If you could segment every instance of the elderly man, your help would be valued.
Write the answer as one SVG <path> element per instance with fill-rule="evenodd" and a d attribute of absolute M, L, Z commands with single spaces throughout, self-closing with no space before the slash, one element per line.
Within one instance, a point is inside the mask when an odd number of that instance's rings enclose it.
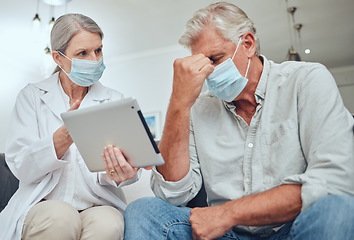
<path fill-rule="evenodd" d="M 252 238 L 263 239 L 352 239 L 354 235 L 354 152 L 353 118 L 344 106 L 333 78 L 323 65 L 315 63 L 294 62 L 274 63 L 259 53 L 259 43 L 253 23 L 241 9 L 229 3 L 216 3 L 196 12 L 192 19 L 188 21 L 184 35 L 180 39 L 181 44 L 190 47 L 192 55 L 174 62 L 173 89 L 166 118 L 164 133 L 159 146 L 166 163 L 153 170 L 151 186 L 157 197 L 140 199 L 129 205 L 125 215 L 125 239 L 248 239 Z M 200 191 L 203 182 L 207 195 L 208 207 L 191 209 L 184 206 Z M 208 92 L 200 94 L 204 80 L 208 88 Z"/>

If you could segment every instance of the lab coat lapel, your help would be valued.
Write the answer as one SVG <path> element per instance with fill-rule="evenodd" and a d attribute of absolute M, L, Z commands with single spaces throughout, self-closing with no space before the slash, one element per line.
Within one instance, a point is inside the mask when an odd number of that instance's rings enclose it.
<path fill-rule="evenodd" d="M 44 93 L 41 97 L 42 101 L 46 104 L 56 117 L 61 118 L 60 114 L 67 111 L 67 110 L 61 96 L 60 86 L 58 84 L 59 79 L 58 78 L 58 74 L 60 73 L 56 73 L 45 80 L 39 83 L 34 85 L 44 91 Z"/>
<path fill-rule="evenodd" d="M 58 76 L 58 72 L 47 79 L 34 85 L 44 91 L 44 93 L 41 97 L 42 101 L 48 106 L 55 116 L 61 119 L 60 114 L 67 111 L 67 110 L 61 96 L 61 90 L 58 84 L 59 79 Z M 105 102 L 105 101 L 109 100 L 109 95 L 107 91 L 99 81 L 90 87 L 88 92 L 81 104 L 80 107 L 81 108 L 90 106 Z"/>
<path fill-rule="evenodd" d="M 100 82 L 97 82 L 90 87 L 88 92 L 84 99 L 83 100 L 80 106 L 80 108 L 86 107 L 94 105 L 105 102 L 105 101 L 109 100 L 109 95 L 107 92 L 107 91 Z"/>

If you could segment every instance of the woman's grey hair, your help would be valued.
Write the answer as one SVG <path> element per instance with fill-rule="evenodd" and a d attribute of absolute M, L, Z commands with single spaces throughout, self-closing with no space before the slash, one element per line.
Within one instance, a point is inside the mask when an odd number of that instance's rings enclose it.
<path fill-rule="evenodd" d="M 71 14 L 66 14 L 59 17 L 55 22 L 51 31 L 51 47 L 52 51 L 54 50 L 59 51 L 65 54 L 65 52 L 68 46 L 70 41 L 74 35 L 83 30 L 88 31 L 94 33 L 98 33 L 102 40 L 104 35 L 101 29 L 94 20 L 84 15 L 80 14 L 76 14 L 70 13 Z M 53 73 L 53 74 L 61 70 L 58 66 L 57 66 Z"/>
<path fill-rule="evenodd" d="M 241 36 L 248 31 L 252 32 L 255 37 L 256 41 L 256 55 L 259 56 L 260 52 L 260 45 L 259 41 L 253 21 L 249 19 L 245 12 L 236 6 L 232 4 L 224 2 L 219 2 L 210 5 L 206 7 L 195 12 L 192 18 L 187 22 L 185 27 L 185 31 L 179 40 L 179 43 L 184 46 L 190 48 L 190 45 L 197 39 L 199 34 L 204 28 L 206 26 L 210 25 L 215 26 L 218 31 L 222 34 L 224 38 L 230 40 L 236 44 Z"/>

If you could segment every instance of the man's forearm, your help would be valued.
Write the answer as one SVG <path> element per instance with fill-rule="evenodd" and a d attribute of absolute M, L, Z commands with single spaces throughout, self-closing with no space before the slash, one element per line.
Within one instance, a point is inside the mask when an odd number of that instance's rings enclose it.
<path fill-rule="evenodd" d="M 294 220 L 301 210 L 302 203 L 301 198 L 301 186 L 295 185 L 283 185 L 262 193 L 247 196 L 227 202 L 224 204 L 211 207 L 199 208 L 193 208 L 191 211 L 190 222 L 192 227 L 193 235 L 197 238 L 203 236 L 205 237 L 200 239 L 214 239 L 222 236 L 229 231 L 235 226 L 243 225 L 244 226 L 261 226 L 279 223 L 284 223 Z"/>
<path fill-rule="evenodd" d="M 159 144 L 159 149 L 164 159 L 165 163 L 164 165 L 157 167 L 157 169 L 163 176 L 165 180 L 170 181 L 179 181 L 188 173 L 190 165 L 189 152 L 189 129 L 190 113 L 190 109 L 179 105 L 179 103 L 175 101 L 171 98 L 168 110 L 166 116 L 165 125 L 163 133 L 161 140 Z"/>
<path fill-rule="evenodd" d="M 273 224 L 278 223 L 282 223 L 294 220 L 301 211 L 302 204 L 301 195 L 301 185 L 282 185 L 262 193 L 251 195 L 226 203 L 225 207 L 230 209 L 234 223 L 234 225 L 239 225 L 256 226 Z"/>

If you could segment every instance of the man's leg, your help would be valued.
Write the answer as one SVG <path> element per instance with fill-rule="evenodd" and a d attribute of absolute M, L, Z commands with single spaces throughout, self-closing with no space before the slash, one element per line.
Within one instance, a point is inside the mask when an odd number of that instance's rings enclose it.
<path fill-rule="evenodd" d="M 129 204 L 124 215 L 125 223 L 125 228 L 124 239 L 128 240 L 154 239 L 154 240 L 165 239 L 171 240 L 174 239 L 181 239 L 185 240 L 192 239 L 191 227 L 189 222 L 190 212 L 190 208 L 182 207 L 177 207 L 168 203 L 161 199 L 152 197 L 138 199 Z"/>
<path fill-rule="evenodd" d="M 349 240 L 354 239 L 354 196 L 330 195 L 319 200 L 299 215 L 295 220 L 289 235 L 290 239 L 298 240 L 311 240 L 315 239 L 328 240 L 336 239 L 345 240 Z"/>

